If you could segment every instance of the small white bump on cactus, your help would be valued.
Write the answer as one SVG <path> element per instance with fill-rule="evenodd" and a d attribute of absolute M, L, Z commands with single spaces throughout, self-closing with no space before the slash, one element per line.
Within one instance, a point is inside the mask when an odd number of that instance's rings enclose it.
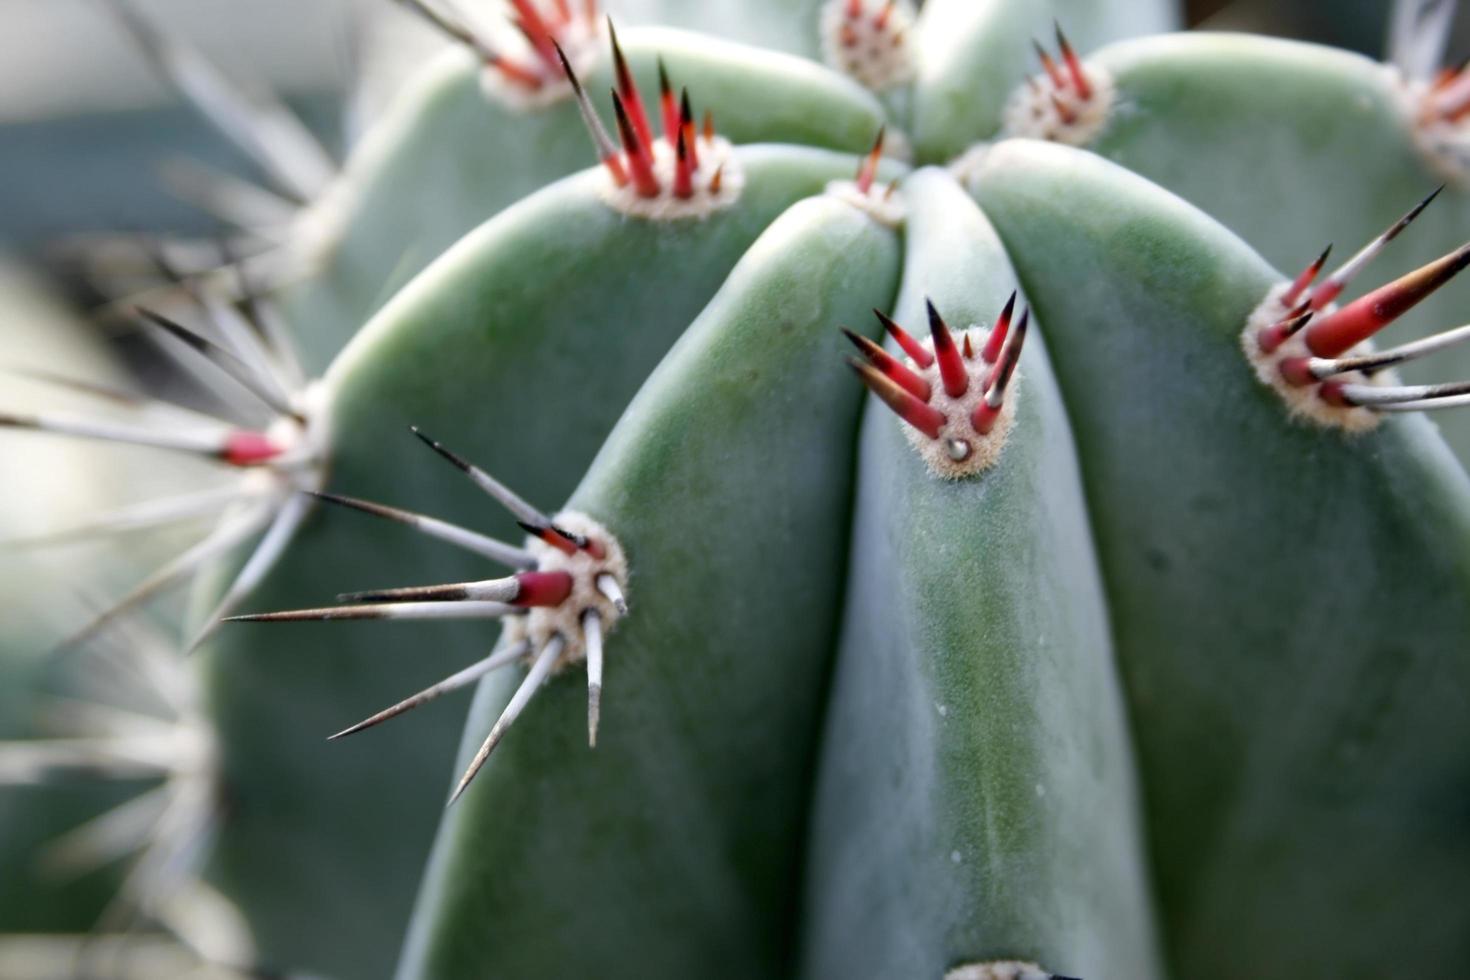
<path fill-rule="evenodd" d="M 829 66 L 848 75 L 870 90 L 883 91 L 910 81 L 914 75 L 913 53 L 909 38 L 915 16 L 914 6 L 906 0 L 829 0 L 820 13 L 820 30 L 823 58 Z"/>
<path fill-rule="evenodd" d="M 904 433 L 934 475 L 947 479 L 959 479 L 983 472 L 998 461 L 1014 419 L 1018 360 L 1028 331 L 1029 310 L 1024 310 L 1012 326 L 1016 294 L 1012 294 L 991 330 L 975 325 L 962 332 L 958 342 L 932 302 L 927 305 L 931 337 L 921 342 L 879 311 L 873 311 L 906 355 L 903 361 L 854 331 L 843 331 L 865 357 L 849 361 L 861 380 L 905 422 Z"/>
<path fill-rule="evenodd" d="M 518 662 L 528 663 L 529 671 L 457 785 L 450 801 L 458 800 L 520 713 L 550 676 L 585 663 L 588 676 L 588 744 L 595 747 L 600 716 L 604 638 L 627 612 L 628 562 L 619 541 L 605 527 L 587 515 L 570 510 L 547 516 L 485 471 L 414 428 L 414 435 L 460 470 L 510 512 L 529 536 L 522 548 L 428 516 L 335 494 L 316 494 L 321 499 L 403 524 L 516 570 L 511 576 L 466 582 L 346 593 L 338 597 L 345 605 L 228 617 L 232 622 L 293 622 L 318 620 L 505 619 L 501 644 L 488 657 L 336 734 L 332 740 L 363 731 L 474 682 L 496 669 Z"/>
<path fill-rule="evenodd" d="M 1078 146 L 1087 145 L 1098 135 L 1106 123 L 1115 98 L 1115 87 L 1110 73 L 1100 65 L 1083 63 L 1057 25 L 1056 38 L 1061 57 L 1059 63 L 1037 42 L 1033 42 L 1043 70 L 1040 74 L 1026 79 L 1024 84 L 1013 93 L 1004 110 L 1004 129 L 1006 135 L 1047 140 Z"/>
<path fill-rule="evenodd" d="M 1470 264 L 1470 243 L 1337 309 L 1333 302 L 1370 261 L 1423 211 L 1439 192 L 1438 188 L 1315 287 L 1311 286 L 1325 265 L 1330 246 L 1293 281 L 1274 286 L 1248 319 L 1241 336 L 1242 349 L 1261 382 L 1278 391 L 1293 416 L 1350 432 L 1365 432 L 1377 427 L 1381 413 L 1456 407 L 1470 403 L 1470 382 L 1427 385 L 1401 385 L 1391 369 L 1396 365 L 1432 354 L 1470 339 L 1470 326 L 1461 327 L 1378 353 L 1371 338 Z"/>

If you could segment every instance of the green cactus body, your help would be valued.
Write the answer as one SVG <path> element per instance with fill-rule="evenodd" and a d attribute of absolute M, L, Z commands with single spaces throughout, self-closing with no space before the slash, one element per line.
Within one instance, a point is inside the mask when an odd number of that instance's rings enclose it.
<path fill-rule="evenodd" d="M 1329 239 L 1359 245 L 1433 185 L 1390 73 L 1370 61 L 1298 44 L 1214 36 L 1121 42 L 1083 62 L 1068 44 L 1019 90 L 1026 39 L 1059 12 L 1082 48 L 1168 21 L 1164 3 L 836 2 L 629 6 L 719 31 L 721 41 L 653 27 L 626 30 L 627 74 L 605 55 L 589 7 L 524 1 L 517 15 L 559 17 L 576 32 L 528 31 L 524 64 L 447 21 L 464 48 L 438 60 L 272 253 L 317 386 L 291 392 L 300 438 L 285 448 L 253 428 L 189 450 L 246 470 L 306 445 L 310 478 L 275 486 L 276 520 L 308 490 L 478 550 L 475 556 L 356 514 L 314 512 L 248 599 L 249 620 L 471 618 L 474 625 L 242 627 L 216 632 L 198 661 L 222 751 L 224 804 L 208 877 L 247 917 L 262 962 L 350 977 L 582 976 L 922 976 L 969 980 L 1156 978 L 1458 976 L 1469 953 L 1467 806 L 1470 481 L 1429 422 L 1392 413 L 1470 400 L 1470 387 L 1393 388 L 1392 372 L 1358 360 L 1372 331 L 1470 263 L 1459 251 L 1354 303 L 1295 312 L 1301 293 L 1269 265 L 1298 269 Z M 858 376 L 903 419 L 869 414 L 837 360 L 839 325 L 866 325 L 872 307 L 897 348 L 852 332 Z M 1441 253 L 1464 198 L 1452 189 L 1395 261 Z M 673 96 L 651 99 L 663 66 L 729 140 L 709 138 Z M 446 703 L 368 734 L 363 729 L 477 682 L 467 728 Z M 739 46 L 799 24 L 775 45 L 839 67 Z M 447 814 L 439 809 L 456 744 L 462 773 Z M 465 473 L 447 470 L 402 431 L 410 425 Z M 596 120 L 611 86 L 619 148 Z M 885 147 L 947 171 L 879 164 Z M 932 327 L 927 348 L 886 317 Z M 1 415 L 3 425 L 66 432 L 65 426 Z M 197 608 L 218 610 L 218 583 L 201 584 Z M 29 814 L 4 847 L 37 839 Z M 1057 142 L 981 139 L 1035 130 Z M 525 501 L 569 503 L 547 516 Z"/>
<path fill-rule="evenodd" d="M 1470 716 L 1458 708 L 1470 682 L 1463 644 L 1470 631 L 1467 479 L 1425 419 L 1399 417 L 1354 437 L 1287 419 L 1278 395 L 1258 383 L 1240 355 L 1242 324 L 1280 276 L 1226 230 L 1159 189 L 1111 164 L 1066 148 L 1018 141 L 994 148 L 974 176 L 974 192 L 1000 233 L 1050 336 L 1058 377 L 1071 409 L 1138 747 L 1161 908 L 1179 975 L 1192 977 L 1393 975 L 1452 976 L 1464 960 L 1468 909 L 1458 896 L 1470 859 L 1462 824 L 1470 759 Z"/>
<path fill-rule="evenodd" d="M 735 261 L 785 207 L 852 169 L 851 158 L 816 150 L 771 146 L 738 150 L 747 183 L 737 204 L 704 220 L 666 224 L 627 219 L 602 202 L 599 172 L 577 175 L 508 210 L 450 251 L 370 324 L 329 373 L 334 485 L 371 499 L 412 502 L 428 512 L 515 540 L 521 533 L 498 513 L 487 514 L 483 494 L 423 460 L 405 429 L 411 423 L 450 440 L 493 472 L 514 473 L 518 489 L 533 500 L 556 500 L 568 493 L 653 365 L 714 293 Z M 491 636 L 446 629 L 424 649 L 437 649 L 428 663 L 404 658 L 388 670 L 370 626 L 358 637 L 327 637 L 293 629 L 278 634 L 263 655 L 260 628 L 236 627 L 220 634 L 209 664 L 220 723 L 228 742 L 227 776 L 237 801 L 232 827 L 220 839 L 222 881 L 248 911 L 264 948 L 283 960 L 351 974 L 378 970 L 396 951 L 442 801 L 439 790 L 460 722 L 445 712 L 414 720 L 413 743 L 391 741 L 401 763 L 385 765 L 377 732 L 338 746 L 325 744 L 320 736 L 485 652 Z M 316 518 L 252 601 L 252 608 L 279 608 L 346 588 L 477 577 L 484 563 L 345 513 Z M 312 833 L 355 797 L 359 816 L 328 848 Z M 285 866 L 259 864 L 260 848 L 288 833 L 301 849 Z M 338 928 L 324 929 L 321 907 L 345 893 L 355 896 Z M 379 921 L 373 937 L 346 948 L 335 939 L 372 915 Z M 262 716 L 277 719 L 268 736 L 259 729 Z M 338 570 L 351 567 L 353 581 L 342 581 Z"/>
<path fill-rule="evenodd" d="M 1372 275 L 1378 282 L 1414 269 L 1463 242 L 1470 210 L 1465 163 L 1454 163 L 1445 149 L 1436 160 L 1425 148 L 1425 129 L 1415 123 L 1416 98 L 1398 71 L 1362 56 L 1320 46 L 1246 35 L 1196 34 L 1137 39 L 1105 47 L 1087 59 L 1088 65 L 1111 80 L 1115 93 L 1102 128 L 1084 142 L 1086 147 L 1181 196 L 1232 228 L 1278 268 L 1297 271 L 1332 242 L 1344 260 L 1438 184 L 1449 184 L 1415 228 L 1374 263 Z M 1427 299 L 1394 333 L 1409 340 L 1464 321 L 1456 296 L 1443 294 Z M 1404 371 L 1410 380 L 1437 381 L 1470 376 L 1470 352 L 1455 349 L 1436 356 L 1432 366 L 1408 365 Z M 1470 451 L 1470 430 L 1457 412 L 1438 420 L 1463 460 Z"/>
<path fill-rule="evenodd" d="M 582 726 L 586 694 L 580 671 L 553 681 L 443 827 L 399 977 L 468 975 L 771 976 L 791 952 L 801 829 L 818 715 L 839 601 L 858 392 L 845 376 L 826 370 L 839 342 L 827 325 L 888 305 L 897 282 L 898 250 L 894 234 L 839 200 L 819 199 L 797 205 L 765 232 L 631 404 L 567 506 L 600 519 L 631 551 L 630 611 L 607 666 L 606 735 L 589 751 Z M 495 679 L 483 687 L 468 724 L 466 750 L 478 747 L 516 679 Z M 710 522 L 711 506 L 730 518 Z"/>
<path fill-rule="evenodd" d="M 815 814 L 810 831 L 803 964 L 806 977 L 940 976 L 948 968 L 980 959 L 1027 959 L 1079 977 L 1161 977 L 1144 864 L 1131 747 L 1112 659 L 1110 632 L 1067 421 L 1043 349 L 1029 344 L 1017 382 L 1017 418 L 995 467 L 969 480 L 939 481 L 917 457 L 887 413 L 867 413 L 860 445 L 852 549 L 837 667 L 830 694 Z M 895 319 L 921 324 L 927 298 L 954 324 L 991 323 L 1016 284 L 1004 251 L 988 223 L 947 173 L 924 169 L 905 181 L 908 254 Z"/>
<path fill-rule="evenodd" d="M 1063 25 L 1083 52 L 1119 38 L 1165 31 L 1175 27 L 1176 15 L 1172 4 L 1155 0 L 1129 4 L 1116 4 L 1086 0 L 1055 0 L 1045 3 L 1012 3 L 1005 0 L 929 0 L 916 25 L 917 47 L 922 52 L 915 86 L 912 133 L 919 161 L 939 163 L 960 156 L 974 141 L 991 138 L 1001 129 L 1006 102 L 1017 81 L 1033 69 L 1032 39 L 1050 35 L 1057 24 Z"/>

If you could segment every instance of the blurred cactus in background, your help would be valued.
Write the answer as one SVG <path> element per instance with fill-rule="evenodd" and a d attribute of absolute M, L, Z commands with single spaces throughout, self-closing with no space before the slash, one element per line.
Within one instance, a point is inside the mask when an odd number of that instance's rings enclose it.
<path fill-rule="evenodd" d="M 1470 337 L 1456 276 L 1470 261 L 1470 77 L 1452 61 L 1454 2 L 1406 0 L 1382 8 L 1366 55 L 1275 36 L 1256 5 L 1179 9 L 1167 0 L 336 0 L 265 6 L 101 0 L 82 4 L 13 3 L 3 194 L 0 583 L 0 977 L 769 977 L 969 980 L 1461 976 L 1470 951 L 1470 488 Z"/>

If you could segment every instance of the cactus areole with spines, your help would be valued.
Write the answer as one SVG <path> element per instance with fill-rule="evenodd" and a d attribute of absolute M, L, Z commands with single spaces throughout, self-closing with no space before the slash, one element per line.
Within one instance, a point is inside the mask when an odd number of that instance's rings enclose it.
<path fill-rule="evenodd" d="M 104 534 L 209 520 L 199 539 L 88 625 L 127 626 L 122 613 L 196 576 L 191 610 L 161 681 L 204 690 L 178 764 L 155 764 L 173 815 L 126 836 L 148 888 L 118 901 L 207 960 L 369 978 L 563 977 L 1010 980 L 1209 980 L 1462 975 L 1470 937 L 1470 787 L 1470 482 L 1453 449 L 1470 454 L 1470 416 L 1443 413 L 1446 441 L 1421 413 L 1470 404 L 1470 325 L 1446 328 L 1464 267 L 1470 78 L 1439 66 L 1448 19 L 1439 6 L 1399 18 L 1393 68 L 1309 45 L 1242 36 L 1152 35 L 1172 22 L 1163 2 L 751 0 L 738 9 L 674 0 L 581 0 L 510 0 L 492 17 L 450 0 L 399 0 L 453 44 L 337 172 L 278 106 L 234 94 L 186 45 L 126 13 L 156 63 L 257 161 L 283 199 L 284 225 L 249 221 L 199 274 L 144 250 L 145 294 L 118 296 L 226 406 L 212 419 L 154 398 L 93 391 L 90 414 L 1 406 L 0 425 L 204 457 L 223 482 L 98 516 Z M 0 744 L 0 783 L 32 783 L 75 762 L 121 765 L 94 744 L 78 757 L 42 741 Z M 171 903 L 201 894 L 230 943 L 210 948 Z M 629 26 L 663 19 L 718 35 Z M 216 187 L 221 212 L 251 211 Z M 746 46 L 764 35 L 797 55 Z M 97 852 L 92 823 L 72 847 Z"/>

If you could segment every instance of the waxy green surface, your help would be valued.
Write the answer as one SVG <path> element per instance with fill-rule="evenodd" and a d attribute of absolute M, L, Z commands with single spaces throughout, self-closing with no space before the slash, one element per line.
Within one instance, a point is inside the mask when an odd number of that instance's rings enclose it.
<path fill-rule="evenodd" d="M 912 449 L 891 412 L 870 398 L 863 424 L 840 650 L 828 705 L 815 813 L 808 839 L 802 975 L 813 978 L 938 977 L 959 963 L 1022 958 L 1069 976 L 1142 979 L 1162 976 L 1150 904 L 1133 757 L 1069 424 L 1035 327 L 1007 397 L 1018 399 L 1016 421 L 994 468 L 958 482 L 936 479 Z M 1000 243 L 984 216 L 945 172 L 924 169 L 905 181 L 907 256 L 895 318 L 920 331 L 931 298 L 953 329 L 992 324 L 1017 282 Z"/>
<path fill-rule="evenodd" d="M 512 540 L 522 537 L 506 513 L 406 432 L 417 424 L 545 507 L 567 497 L 633 394 L 754 240 L 790 204 L 853 172 L 853 157 L 803 148 L 767 146 L 739 150 L 748 181 L 738 204 L 703 221 L 653 223 L 627 218 L 601 203 L 601 172 L 588 171 L 540 192 L 479 228 L 416 279 L 359 336 L 328 373 L 332 394 L 332 489 L 430 514 Z M 234 809 L 219 843 L 218 882 L 246 910 L 267 961 L 362 978 L 387 975 L 396 955 L 444 799 L 448 765 L 463 723 L 462 709 L 450 698 L 383 728 L 329 746 L 323 737 L 461 668 L 489 650 L 494 624 L 309 624 L 227 626 L 217 634 L 208 663 Z M 360 588 L 482 578 L 504 573 L 484 561 L 399 526 L 336 510 L 316 513 L 248 607 L 255 611 L 328 603 L 336 593 Z"/>
<path fill-rule="evenodd" d="M 1120 96 L 1106 127 L 1089 148 L 1176 193 L 1230 227 L 1276 267 L 1294 276 L 1329 243 L 1335 244 L 1329 271 L 1375 237 L 1438 185 L 1448 183 L 1443 193 L 1361 276 L 1345 296 L 1350 299 L 1454 249 L 1470 237 L 1470 181 L 1433 168 L 1414 143 L 1400 77 L 1394 70 L 1362 56 L 1321 46 L 1246 35 L 1190 34 L 1127 41 L 1105 48 L 1088 58 L 1113 74 Z M 1389 346 L 1465 323 L 1467 287 L 1457 283 L 1444 288 L 1382 334 Z M 1439 382 L 1470 378 L 1470 349 L 1443 352 L 1403 372 L 1412 381 Z M 1448 411 L 1435 417 L 1463 461 L 1470 458 L 1470 414 Z"/>
<path fill-rule="evenodd" d="M 781 975 L 792 952 L 801 846 L 822 700 L 840 606 L 859 391 L 839 368 L 842 342 L 832 323 L 869 321 L 868 308 L 891 302 L 900 263 L 897 235 L 843 202 L 821 198 L 796 205 L 760 238 L 631 404 L 567 506 L 600 519 L 623 544 L 630 561 L 629 614 L 608 642 L 601 732 L 596 750 L 587 748 L 585 670 L 554 677 L 527 710 L 443 825 L 398 976 L 403 980 L 449 976 L 752 977 Z M 476 749 L 519 679 L 519 671 L 484 683 L 467 727 L 460 765 Z"/>
<path fill-rule="evenodd" d="M 1044 327 L 1077 440 L 1139 756 L 1158 894 L 1172 966 L 1180 977 L 1457 976 L 1470 952 L 1470 904 L 1463 887 L 1470 865 L 1464 817 L 1470 804 L 1470 655 L 1470 482 L 1426 419 L 1390 418 L 1375 433 L 1355 438 L 1288 420 L 1277 395 L 1257 382 L 1238 346 L 1243 320 L 1280 274 L 1221 226 L 1177 198 L 1093 155 L 1053 145 L 1014 140 L 990 150 L 972 188 L 1001 235 Z"/>
<path fill-rule="evenodd" d="M 320 371 L 378 308 L 450 245 L 496 213 L 556 179 L 595 164 L 598 157 L 572 98 L 541 108 L 511 108 L 485 90 L 483 67 L 466 51 L 456 49 L 441 56 L 396 103 L 349 160 L 342 185 L 319 208 L 324 214 L 338 209 L 339 235 L 320 257 L 321 267 L 287 294 L 287 308 L 311 368 Z M 656 59 L 662 55 L 675 85 L 688 87 L 697 117 L 711 109 L 720 134 L 736 143 L 781 142 L 859 152 L 867 150 L 882 122 L 882 107 L 856 83 L 806 60 L 681 31 L 649 28 L 627 30 L 619 36 L 657 133 L 660 124 Z M 583 84 L 616 140 L 609 90 L 614 83 L 610 56 L 604 48 Z"/>

